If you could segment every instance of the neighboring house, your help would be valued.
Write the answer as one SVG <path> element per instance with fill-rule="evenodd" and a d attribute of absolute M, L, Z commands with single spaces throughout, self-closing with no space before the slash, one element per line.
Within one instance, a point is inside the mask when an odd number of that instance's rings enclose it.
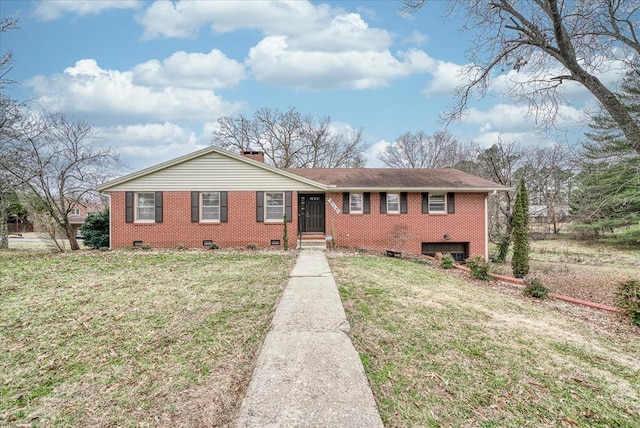
<path fill-rule="evenodd" d="M 237 247 L 252 244 L 262 247 L 282 245 L 284 216 L 288 223 L 288 243 L 293 249 L 298 243 L 333 242 L 339 247 L 399 250 L 415 254 L 434 254 L 438 252 L 451 252 L 459 261 L 474 254 L 488 256 L 487 196 L 490 192 L 507 190 L 498 184 L 452 169 L 279 169 L 265 164 L 263 154 L 258 152 L 231 153 L 212 146 L 167 162 L 148 168 L 101 185 L 97 190 L 110 196 L 111 244 L 113 248 L 147 244 L 153 247 L 171 247 L 181 244 L 190 247 L 202 247 L 214 243 L 221 247 Z"/>
<path fill-rule="evenodd" d="M 103 211 L 105 207 L 104 201 L 97 203 L 91 203 L 87 204 L 79 203 L 68 214 L 69 221 L 76 235 L 77 235 L 80 228 L 84 223 L 88 215 L 88 214 Z M 48 233 L 52 227 L 46 223 L 50 220 L 50 217 L 34 215 L 32 221 L 33 222 L 32 231 L 38 233 Z M 55 232 L 56 236 L 64 238 L 65 234 L 61 227 L 56 227 Z"/>
<path fill-rule="evenodd" d="M 543 224 L 552 223 L 553 221 L 562 222 L 566 221 L 569 214 L 569 207 L 565 205 L 559 205 L 554 207 L 550 207 L 546 205 L 529 205 L 530 223 L 533 224 Z M 551 208 L 555 209 L 552 212 Z"/>

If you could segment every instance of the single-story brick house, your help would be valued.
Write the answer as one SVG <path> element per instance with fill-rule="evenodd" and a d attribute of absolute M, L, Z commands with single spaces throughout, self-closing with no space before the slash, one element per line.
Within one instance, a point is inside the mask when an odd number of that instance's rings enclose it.
<path fill-rule="evenodd" d="M 460 260 L 473 255 L 488 255 L 488 231 L 487 198 L 490 192 L 506 190 L 503 186 L 454 169 L 395 169 L 387 168 L 367 169 L 279 169 L 264 163 L 262 152 L 232 153 L 212 146 L 100 185 L 99 191 L 110 196 L 111 244 L 113 248 L 147 244 L 153 247 L 173 247 L 181 244 L 190 247 L 203 247 L 214 243 L 221 247 L 237 247 L 251 244 L 261 247 L 282 245 L 285 214 L 287 222 L 289 247 L 330 241 L 339 247 L 376 249 L 393 249 L 415 254 L 451 253 Z"/>

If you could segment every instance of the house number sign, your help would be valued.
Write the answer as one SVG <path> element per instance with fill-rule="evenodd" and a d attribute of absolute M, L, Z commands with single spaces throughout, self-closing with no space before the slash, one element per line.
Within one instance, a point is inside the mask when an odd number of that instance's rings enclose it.
<path fill-rule="evenodd" d="M 332 208 L 333 208 L 335 212 L 339 214 L 340 212 L 339 208 L 338 207 L 334 201 L 333 201 L 331 197 L 330 199 L 329 197 L 328 202 Z"/>

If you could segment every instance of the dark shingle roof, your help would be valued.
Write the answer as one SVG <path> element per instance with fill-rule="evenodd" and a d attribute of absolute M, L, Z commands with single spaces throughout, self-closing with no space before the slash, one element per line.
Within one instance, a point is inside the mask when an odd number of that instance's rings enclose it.
<path fill-rule="evenodd" d="M 287 171 L 329 186 L 345 189 L 441 189 L 478 191 L 501 190 L 507 190 L 504 186 L 452 168 L 426 169 L 361 168 L 312 168 L 308 169 L 292 168 Z"/>

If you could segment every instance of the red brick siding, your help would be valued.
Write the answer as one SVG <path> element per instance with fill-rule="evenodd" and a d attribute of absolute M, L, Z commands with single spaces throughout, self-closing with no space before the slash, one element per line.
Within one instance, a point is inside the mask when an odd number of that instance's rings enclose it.
<path fill-rule="evenodd" d="M 408 193 L 408 214 L 379 214 L 379 193 L 371 192 L 370 204 L 371 214 L 343 214 L 342 209 L 343 193 L 328 193 L 326 197 L 326 233 L 333 236 L 339 247 L 380 249 L 397 248 L 402 244 L 393 237 L 395 225 L 406 225 L 408 237 L 403 249 L 406 253 L 421 254 L 421 242 L 469 242 L 470 255 L 485 255 L 484 194 L 468 193 L 457 193 L 455 197 L 455 214 L 421 214 L 421 193 Z M 256 223 L 256 192 L 228 192 L 228 223 L 192 223 L 190 213 L 190 192 L 168 192 L 163 193 L 163 223 L 139 224 L 125 222 L 125 192 L 114 192 L 111 197 L 112 234 L 111 241 L 113 248 L 132 245 L 133 241 L 139 240 L 154 247 L 170 247 L 182 244 L 191 247 L 201 247 L 203 240 L 212 240 L 221 247 L 242 246 L 249 244 L 265 247 L 274 239 L 283 240 L 283 223 Z M 289 246 L 295 249 L 297 228 L 297 194 L 293 191 L 292 202 L 293 221 L 288 224 Z M 338 215 L 328 202 L 330 197 L 341 210 Z M 445 234 L 450 236 L 450 240 L 443 239 Z"/>
<path fill-rule="evenodd" d="M 242 246 L 254 244 L 260 247 L 270 246 L 270 240 L 280 240 L 282 245 L 283 223 L 256 222 L 256 192 L 228 192 L 228 223 L 191 223 L 191 192 L 174 192 L 164 191 L 163 196 L 163 223 L 138 224 L 125 222 L 125 192 L 114 192 L 111 196 L 111 247 L 116 248 L 133 245 L 133 241 L 142 241 L 153 248 L 162 247 L 171 247 L 181 244 L 191 248 L 202 247 L 202 240 L 212 240 L 221 247 Z M 295 249 L 296 241 L 296 222 L 288 222 L 289 246 Z M 297 196 L 293 191 L 292 204 L 292 212 L 297 214 Z"/>
<path fill-rule="evenodd" d="M 422 214 L 422 201 L 420 193 L 408 193 L 408 214 L 379 214 L 380 198 L 378 192 L 371 192 L 370 199 L 371 214 L 343 214 L 342 209 L 343 193 L 327 193 L 326 222 L 327 234 L 333 235 L 338 247 L 381 249 L 392 248 L 397 250 L 401 243 L 393 238 L 395 226 L 399 224 L 405 226 L 408 238 L 404 245 L 403 251 L 414 254 L 420 254 L 422 250 L 422 242 L 444 243 L 449 242 L 468 242 L 470 255 L 485 255 L 485 225 L 484 204 L 485 194 L 469 193 L 455 193 L 455 214 Z M 331 198 L 341 210 L 338 215 L 328 202 Z M 445 234 L 450 236 L 450 240 L 443 239 Z"/>

